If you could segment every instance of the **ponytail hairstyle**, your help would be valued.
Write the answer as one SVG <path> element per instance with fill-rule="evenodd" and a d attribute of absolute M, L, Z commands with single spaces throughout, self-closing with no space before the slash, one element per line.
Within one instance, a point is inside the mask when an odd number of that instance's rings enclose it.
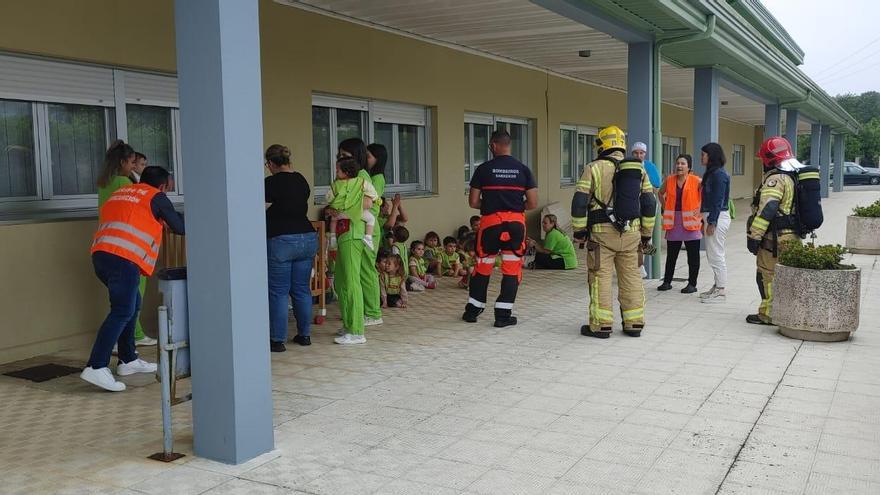
<path fill-rule="evenodd" d="M 135 150 L 128 144 L 118 139 L 113 141 L 106 152 L 103 164 L 103 168 L 97 180 L 98 188 L 107 187 L 112 179 L 116 176 L 120 174 L 122 163 L 131 159 L 135 154 Z"/>
<path fill-rule="evenodd" d="M 386 148 L 384 145 L 377 143 L 373 143 L 367 146 L 368 151 L 377 161 L 369 171 L 371 176 L 382 175 L 384 176 L 386 166 L 388 158 L 388 153 Z"/>
<path fill-rule="evenodd" d="M 289 166 L 291 162 L 291 150 L 286 146 L 278 144 L 273 144 L 266 149 L 265 156 L 265 160 L 276 166 Z"/>

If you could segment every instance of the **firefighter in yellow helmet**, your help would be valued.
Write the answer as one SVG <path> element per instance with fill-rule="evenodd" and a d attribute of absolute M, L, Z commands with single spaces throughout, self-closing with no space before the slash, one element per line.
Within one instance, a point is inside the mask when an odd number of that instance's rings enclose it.
<path fill-rule="evenodd" d="M 571 207 L 572 221 L 575 239 L 587 240 L 587 258 L 589 294 L 589 323 L 581 328 L 581 335 L 607 339 L 611 334 L 613 321 L 612 302 L 612 275 L 616 270 L 619 288 L 618 296 L 625 334 L 634 337 L 640 336 L 644 323 L 644 310 L 645 302 L 644 287 L 638 263 L 638 249 L 651 251 L 650 241 L 655 220 L 655 202 L 651 184 L 641 162 L 633 158 L 625 159 L 626 142 L 623 131 L 618 126 L 609 126 L 599 132 L 596 141 L 598 158 L 587 165 L 577 184 Z"/>

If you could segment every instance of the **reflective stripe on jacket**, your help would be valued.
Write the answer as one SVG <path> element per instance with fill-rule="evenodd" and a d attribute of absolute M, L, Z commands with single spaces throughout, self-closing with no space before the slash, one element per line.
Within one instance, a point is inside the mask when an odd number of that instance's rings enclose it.
<path fill-rule="evenodd" d="M 162 225 L 153 214 L 151 204 L 152 200 L 160 191 L 149 185 L 140 183 L 121 188 L 114 192 L 100 209 L 98 229 L 94 236 L 91 252 L 101 251 L 113 254 L 135 263 L 144 275 L 149 276 L 153 273 L 161 245 Z"/>
<path fill-rule="evenodd" d="M 681 207 L 682 222 L 685 230 L 694 231 L 701 229 L 702 217 L 700 211 L 701 202 L 700 187 L 700 178 L 692 174 L 688 174 L 683 187 Z M 676 209 L 677 197 L 677 175 L 671 175 L 667 180 L 665 190 L 666 194 L 663 215 L 663 230 L 670 230 L 673 228 Z"/>

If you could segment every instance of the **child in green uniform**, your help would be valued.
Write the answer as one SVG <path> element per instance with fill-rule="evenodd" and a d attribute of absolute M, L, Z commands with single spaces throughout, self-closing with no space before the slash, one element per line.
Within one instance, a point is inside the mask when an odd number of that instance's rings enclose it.
<path fill-rule="evenodd" d="M 534 263 L 534 268 L 539 269 L 546 269 L 569 270 L 577 267 L 577 259 L 572 241 L 561 231 L 557 228 L 557 219 L 555 215 L 549 214 L 542 219 L 542 229 L 546 234 L 543 247 L 538 244 L 534 239 L 528 239 L 528 244 L 536 250 L 536 255 Z"/>
<path fill-rule="evenodd" d="M 408 283 L 412 291 L 417 291 L 436 288 L 436 283 L 433 275 L 428 273 L 427 261 L 425 258 L 425 247 L 422 241 L 417 240 L 412 242 L 411 246 L 408 266 L 409 271 Z"/>
<path fill-rule="evenodd" d="M 392 307 L 403 308 L 407 308 L 407 298 L 406 279 L 403 268 L 401 256 L 394 254 L 389 255 L 385 264 L 385 271 L 380 274 L 380 283 L 382 307 L 387 308 Z"/>
<path fill-rule="evenodd" d="M 443 241 L 444 249 L 439 253 L 440 265 L 440 270 L 443 276 L 458 277 L 462 277 L 467 273 L 461 263 L 460 256 L 457 250 L 457 242 L 455 238 L 448 236 Z"/>
<path fill-rule="evenodd" d="M 409 251 L 406 245 L 406 242 L 409 237 L 409 231 L 403 225 L 399 225 L 392 228 L 393 243 L 391 249 L 391 254 L 400 256 L 402 263 L 402 267 L 408 268 L 409 264 L 409 257 L 408 255 Z"/>
<path fill-rule="evenodd" d="M 462 250 L 459 253 L 462 265 L 466 273 L 461 278 L 458 284 L 460 288 L 468 288 L 470 278 L 474 271 L 476 263 L 475 241 L 472 236 L 468 236 L 467 240 L 463 244 Z"/>
<path fill-rule="evenodd" d="M 337 166 L 336 178 L 326 196 L 328 204 L 332 207 L 346 202 L 345 196 L 352 194 L 351 188 L 359 187 L 363 196 L 363 210 L 361 214 L 361 218 L 365 225 L 364 234 L 362 240 L 367 247 L 374 249 L 373 233 L 376 223 L 376 218 L 371 211 L 372 205 L 380 199 L 367 174 L 367 180 L 360 176 L 367 173 L 362 170 L 357 170 L 357 162 L 346 162 L 352 164 L 344 170 Z M 341 213 L 330 218 L 329 246 L 332 251 L 337 249 L 336 226 L 337 219 L 348 219 L 347 215 Z"/>
<path fill-rule="evenodd" d="M 440 254 L 443 250 L 443 248 L 440 244 L 440 239 L 438 234 L 433 231 L 429 231 L 425 236 L 424 240 L 425 252 L 424 257 L 427 263 L 428 274 L 441 275 L 440 268 Z"/>

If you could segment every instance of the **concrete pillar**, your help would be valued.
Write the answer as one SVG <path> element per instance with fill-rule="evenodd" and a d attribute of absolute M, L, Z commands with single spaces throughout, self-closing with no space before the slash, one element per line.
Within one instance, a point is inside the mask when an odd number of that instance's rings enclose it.
<path fill-rule="evenodd" d="M 258 0 L 176 0 L 175 17 L 182 156 L 185 165 L 189 315 L 192 373 L 194 454 L 221 462 L 239 464 L 273 449 L 273 413 L 269 351 L 266 249 L 263 176 L 260 54 Z"/>
<path fill-rule="evenodd" d="M 811 137 L 810 141 L 811 143 L 809 159 L 810 165 L 814 167 L 818 167 L 820 163 L 821 133 L 821 124 L 811 124 Z"/>
<path fill-rule="evenodd" d="M 662 150 L 655 150 L 652 140 L 652 112 L 653 108 L 652 93 L 652 83 L 653 43 L 649 42 L 628 43 L 627 102 L 627 143 L 630 148 L 633 143 L 640 141 L 647 144 L 648 151 L 646 159 L 654 162 L 662 175 Z M 658 279 L 661 275 L 661 258 L 659 250 L 662 244 L 661 239 L 661 218 L 657 218 L 652 244 L 658 248 L 658 252 L 653 256 L 645 258 L 645 265 L 649 278 Z"/>
<path fill-rule="evenodd" d="M 834 181 L 833 192 L 842 192 L 843 188 L 844 161 L 845 159 L 845 144 L 846 136 L 843 134 L 835 134 L 833 139 L 834 157 L 834 164 L 833 171 Z"/>
<path fill-rule="evenodd" d="M 821 126 L 820 161 L 819 163 L 821 168 L 820 179 L 820 189 L 821 197 L 825 198 L 829 197 L 829 190 L 831 170 L 831 126 L 826 124 Z"/>
<path fill-rule="evenodd" d="M 781 135 L 780 129 L 781 117 L 781 109 L 779 105 L 773 104 L 775 105 L 765 105 L 764 136 L 765 140 L 770 137 Z"/>
<path fill-rule="evenodd" d="M 712 68 L 696 68 L 694 72 L 693 148 L 694 172 L 701 175 L 706 168 L 700 163 L 701 147 L 710 142 L 717 142 L 719 134 L 719 76 L 716 70 Z"/>
<path fill-rule="evenodd" d="M 797 133 L 799 114 L 799 110 L 790 108 L 786 110 L 786 124 L 785 137 L 790 142 L 794 156 L 797 156 L 797 150 L 798 146 L 797 139 Z"/>

